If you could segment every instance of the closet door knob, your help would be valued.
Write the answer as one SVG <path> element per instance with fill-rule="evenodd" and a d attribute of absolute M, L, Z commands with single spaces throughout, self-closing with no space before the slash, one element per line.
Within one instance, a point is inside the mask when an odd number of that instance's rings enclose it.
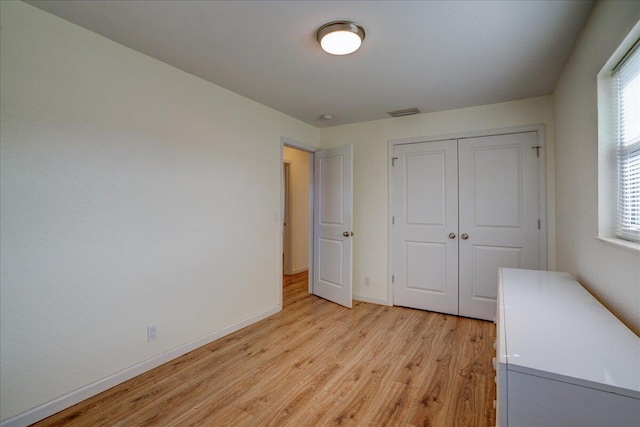
<path fill-rule="evenodd" d="M 463 240 L 467 240 L 469 237 L 470 236 L 466 233 L 463 233 L 461 236 L 461 237 Z"/>
<path fill-rule="evenodd" d="M 452 232 L 451 233 L 450 232 L 448 236 L 449 238 L 450 239 L 455 239 L 456 235 L 456 234 Z"/>

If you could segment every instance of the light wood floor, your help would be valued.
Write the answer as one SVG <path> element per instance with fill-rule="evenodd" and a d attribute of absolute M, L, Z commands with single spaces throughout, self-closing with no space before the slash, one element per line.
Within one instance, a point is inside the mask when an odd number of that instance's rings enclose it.
<path fill-rule="evenodd" d="M 102 393 L 36 424 L 40 426 L 296 426 L 352 425 L 367 426 L 491 426 L 496 422 L 492 403 L 495 398 L 494 372 L 491 363 L 495 330 L 493 323 L 397 307 L 389 307 L 354 301 L 354 307 L 350 310 L 308 294 L 306 272 L 285 278 L 284 311 L 227 336 Z"/>

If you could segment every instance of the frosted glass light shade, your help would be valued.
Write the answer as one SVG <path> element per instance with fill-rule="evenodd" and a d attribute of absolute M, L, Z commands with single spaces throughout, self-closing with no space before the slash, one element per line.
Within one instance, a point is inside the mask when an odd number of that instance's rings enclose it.
<path fill-rule="evenodd" d="M 323 37 L 320 43 L 323 49 L 327 52 L 334 55 L 346 55 L 355 52 L 360 46 L 362 41 L 357 35 L 351 32 L 343 31 L 336 31 Z"/>
<path fill-rule="evenodd" d="M 354 52 L 360 47 L 365 35 L 364 29 L 353 22 L 343 21 L 339 21 L 326 24 L 317 31 L 317 38 L 323 50 L 334 55 L 346 55 Z"/>

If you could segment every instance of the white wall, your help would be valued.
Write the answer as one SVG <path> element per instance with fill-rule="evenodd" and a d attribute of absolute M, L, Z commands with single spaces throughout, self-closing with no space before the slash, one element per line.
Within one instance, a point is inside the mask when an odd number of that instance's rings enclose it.
<path fill-rule="evenodd" d="M 604 1 L 597 2 L 555 89 L 553 96 L 556 128 L 557 254 L 557 265 L 559 270 L 568 271 L 636 332 L 640 335 L 640 252 L 614 246 L 595 239 L 598 234 L 598 138 L 597 75 L 620 44 L 640 18 L 640 1 Z"/>
<path fill-rule="evenodd" d="M 289 228 L 291 233 L 291 269 L 294 274 L 307 270 L 309 263 L 309 154 L 310 153 L 285 146 L 283 152 L 284 161 L 290 164 L 290 199 L 291 216 L 287 219 Z"/>
<path fill-rule="evenodd" d="M 216 331 L 279 309 L 281 264 L 280 227 L 274 216 L 280 212 L 281 140 L 283 136 L 311 146 L 318 146 L 318 129 L 145 56 L 25 4 L 2 1 L 1 6 L 1 232 L 1 420 L 10 417 Z M 157 323 L 158 339 L 146 342 L 146 325 Z"/>
<path fill-rule="evenodd" d="M 453 134 L 479 130 L 538 124 L 544 124 L 546 135 L 547 198 L 548 214 L 548 265 L 551 270 L 555 268 L 554 171 L 553 116 L 551 96 L 511 102 L 397 118 L 320 129 L 320 141 L 322 149 L 349 144 L 354 144 L 354 229 L 355 233 L 354 248 L 354 294 L 356 298 L 383 303 L 387 301 L 388 288 L 388 141 L 404 138 Z M 371 286 L 364 286 L 364 276 L 370 276 Z"/>

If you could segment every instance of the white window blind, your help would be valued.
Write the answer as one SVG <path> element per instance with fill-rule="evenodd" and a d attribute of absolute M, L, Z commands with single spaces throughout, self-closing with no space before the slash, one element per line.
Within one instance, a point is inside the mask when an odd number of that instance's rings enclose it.
<path fill-rule="evenodd" d="M 638 41 L 631 50 L 614 70 L 612 75 L 616 96 L 616 120 L 618 171 L 618 203 L 617 236 L 623 239 L 640 242 L 640 51 Z"/>

